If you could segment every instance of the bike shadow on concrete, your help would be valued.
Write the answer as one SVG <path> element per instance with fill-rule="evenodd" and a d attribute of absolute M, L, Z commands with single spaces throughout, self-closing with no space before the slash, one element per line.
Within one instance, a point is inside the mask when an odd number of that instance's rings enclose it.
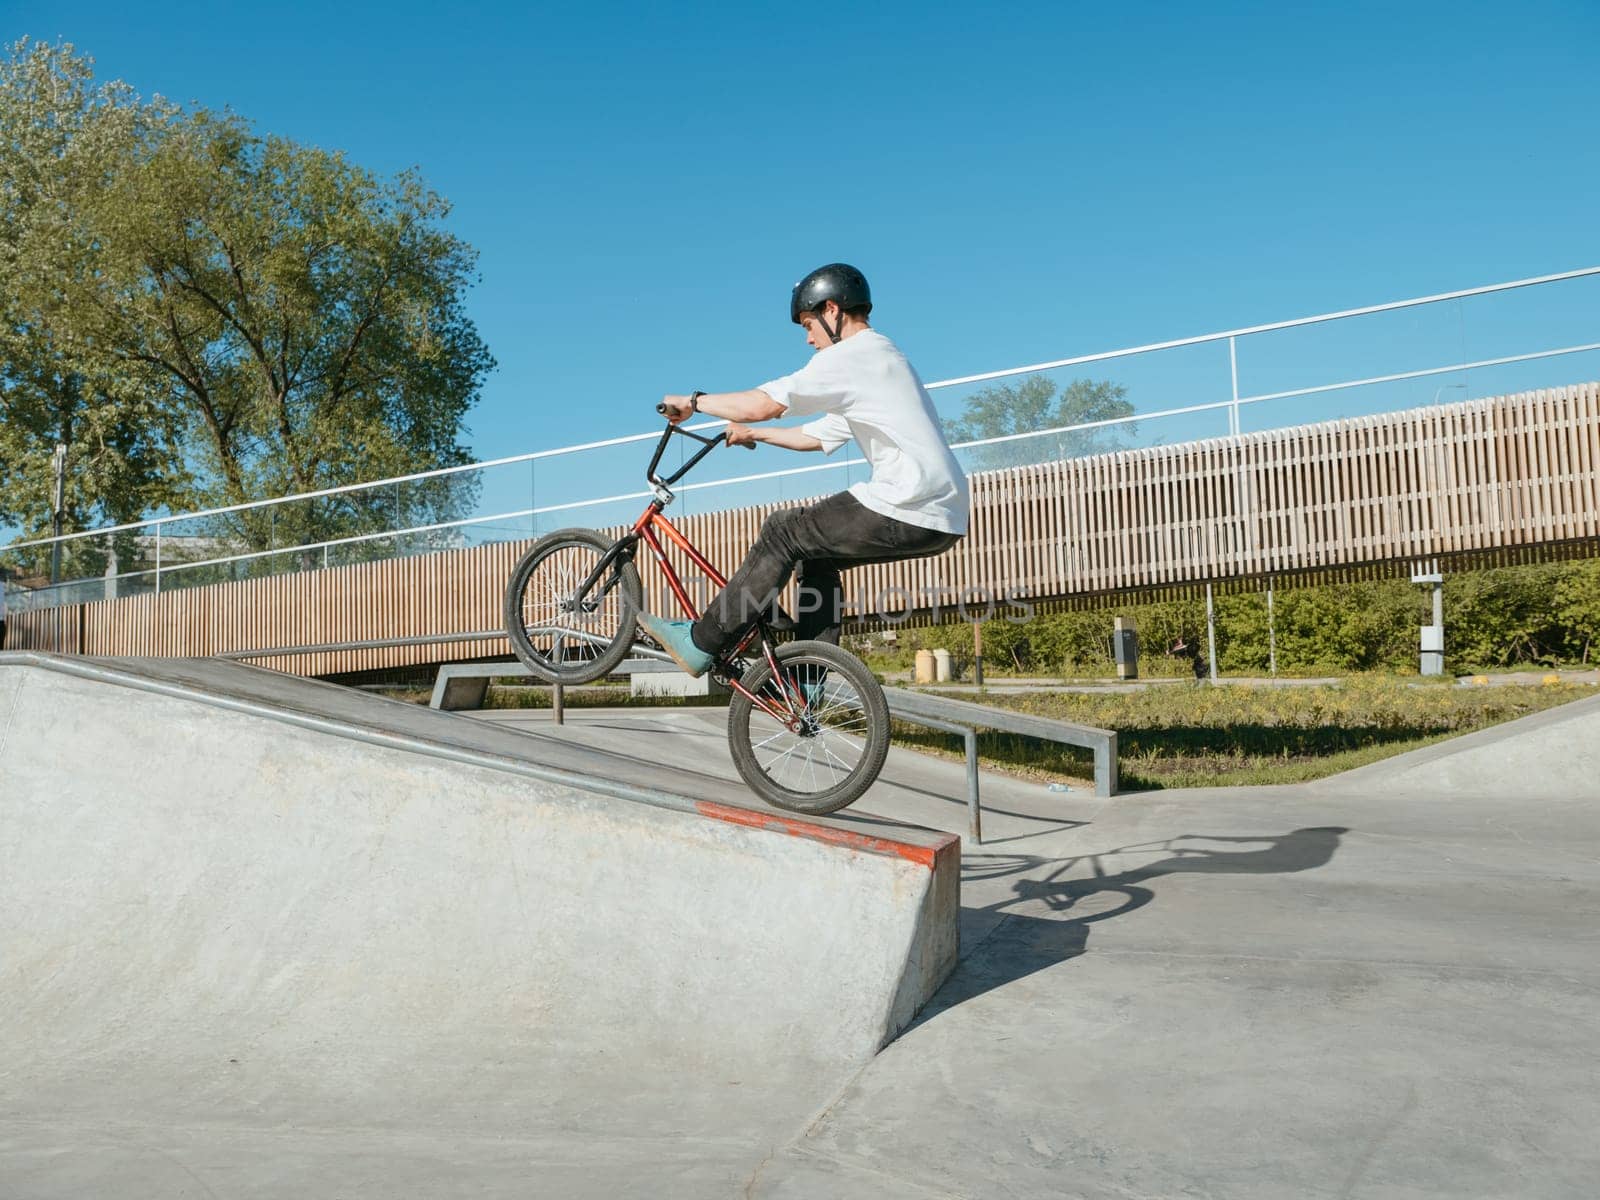
<path fill-rule="evenodd" d="M 1010 879 L 1009 887 L 991 902 L 962 906 L 962 939 L 974 947 L 963 951 L 957 970 L 924 1009 L 912 1028 L 963 1002 L 1086 953 L 1093 925 L 1133 913 L 1158 899 L 1160 880 L 1179 875 L 1251 875 L 1284 874 L 1316 870 L 1330 863 L 1348 827 L 1322 826 L 1256 836 L 1186 834 L 1152 843 L 1140 843 L 1090 855 L 1053 859 L 1029 855 L 974 856 L 963 862 L 963 895 L 978 898 L 993 895 Z M 1218 844 L 1241 849 L 1212 848 Z"/>

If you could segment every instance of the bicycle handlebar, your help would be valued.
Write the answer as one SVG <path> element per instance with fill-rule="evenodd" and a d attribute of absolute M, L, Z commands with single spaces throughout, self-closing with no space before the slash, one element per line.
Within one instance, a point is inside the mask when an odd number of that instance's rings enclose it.
<path fill-rule="evenodd" d="M 708 438 L 668 423 L 656 447 L 647 470 L 647 481 L 654 485 L 670 486 L 683 476 L 713 449 L 725 441 L 726 433 L 720 433 L 713 437 Z M 657 476 L 657 466 L 674 432 L 703 443 L 702 448 L 693 455 L 672 475 L 664 479 Z M 664 411 L 665 406 L 657 404 L 658 411 Z"/>
<path fill-rule="evenodd" d="M 720 433 L 713 437 L 708 438 L 668 422 L 647 469 L 647 481 L 654 485 L 670 486 L 683 476 L 714 448 L 726 441 L 726 433 Z M 656 471 L 660 460 L 674 432 L 703 443 L 702 448 L 691 457 L 676 473 L 664 479 L 658 477 Z M 656 405 L 657 414 L 667 415 L 667 405 L 663 402 Z M 746 444 L 746 449 L 755 450 L 754 444 Z"/>

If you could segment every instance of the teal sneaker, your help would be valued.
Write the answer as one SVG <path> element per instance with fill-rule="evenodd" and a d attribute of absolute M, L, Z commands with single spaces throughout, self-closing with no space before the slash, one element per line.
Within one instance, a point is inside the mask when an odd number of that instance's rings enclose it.
<path fill-rule="evenodd" d="M 800 673 L 788 675 L 788 686 L 798 692 L 799 698 L 807 710 L 815 711 L 824 706 L 828 698 L 826 692 L 827 672 L 802 667 Z M 793 696 L 793 692 L 785 693 L 780 698 L 778 686 L 772 685 L 772 694 L 787 703 Z"/>
<path fill-rule="evenodd" d="M 690 677 L 701 677 L 713 665 L 714 658 L 695 644 L 691 635 L 692 623 L 687 621 L 675 621 L 640 612 L 637 616 L 637 624 L 661 645 Z"/>
<path fill-rule="evenodd" d="M 799 709 L 814 714 L 824 707 L 827 699 L 823 682 L 803 682 L 790 674 L 786 685 L 770 678 L 761 694 L 784 709 L 793 709 L 797 701 Z"/>
<path fill-rule="evenodd" d="M 806 701 L 808 709 L 815 711 L 823 707 L 826 700 L 826 673 L 822 677 L 800 684 L 800 690 Z"/>

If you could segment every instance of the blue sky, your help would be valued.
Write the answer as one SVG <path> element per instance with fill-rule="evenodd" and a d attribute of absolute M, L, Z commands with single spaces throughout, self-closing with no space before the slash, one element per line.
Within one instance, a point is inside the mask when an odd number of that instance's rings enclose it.
<path fill-rule="evenodd" d="M 500 364 L 471 419 L 473 450 L 488 458 L 649 429 L 660 392 L 743 388 L 796 368 L 809 351 L 785 314 L 789 285 L 814 264 L 841 258 L 863 267 L 874 284 L 877 325 L 897 340 L 929 380 L 1600 263 L 1600 102 L 1593 85 L 1600 7 L 1592 1 L 1506 3 L 1174 4 L 818 4 L 218 5 L 0 1 L 0 34 L 68 40 L 143 93 L 235 109 L 264 130 L 335 149 L 380 172 L 414 166 L 456 206 L 449 225 L 480 251 L 482 278 L 469 307 Z M 1600 286 L 1565 285 L 1537 298 L 1240 350 L 1245 392 L 1438 363 L 1412 341 L 1468 352 L 1511 353 L 1575 329 L 1600 342 Z M 1173 360 L 1141 408 L 1223 398 L 1228 384 L 1226 352 L 1212 347 Z M 1600 356 L 1551 366 L 1541 383 L 1595 377 Z M 1416 385 L 1422 403 L 1450 380 Z"/>

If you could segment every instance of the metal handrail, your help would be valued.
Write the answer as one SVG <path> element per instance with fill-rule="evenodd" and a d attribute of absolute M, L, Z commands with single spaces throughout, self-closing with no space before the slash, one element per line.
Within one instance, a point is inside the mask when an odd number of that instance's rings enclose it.
<path fill-rule="evenodd" d="M 1534 286 L 1600 274 L 1600 266 L 1571 271 L 1367 306 L 1307 317 L 1240 328 L 1222 332 L 1166 341 L 1127 349 L 1073 357 L 999 371 L 961 377 L 927 385 L 930 389 L 979 382 L 1156 351 L 1212 343 L 1262 333 L 1306 326 L 1338 320 Z"/>
<path fill-rule="evenodd" d="M 951 698 L 898 688 L 884 688 L 891 716 L 935 719 L 977 727 L 988 728 L 1067 744 L 1091 750 L 1094 757 L 1095 795 L 1101 798 L 1110 798 L 1118 792 L 1118 734 L 1114 731 Z"/>

